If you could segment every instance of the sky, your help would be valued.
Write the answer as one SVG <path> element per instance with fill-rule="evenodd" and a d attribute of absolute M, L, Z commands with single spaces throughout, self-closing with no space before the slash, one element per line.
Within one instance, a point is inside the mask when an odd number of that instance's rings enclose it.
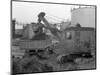
<path fill-rule="evenodd" d="M 49 20 L 47 21 L 53 22 L 57 22 L 69 20 L 71 19 L 71 8 L 74 6 L 70 5 L 66 5 L 52 4 L 40 3 L 36 3 L 22 2 L 14 2 L 13 0 L 12 5 L 12 15 L 13 19 L 15 19 L 20 22 L 24 23 L 37 22 L 37 18 L 38 20 L 37 15 L 41 12 L 45 12 L 46 14 L 46 18 Z"/>
<path fill-rule="evenodd" d="M 41 12 L 45 12 L 46 14 L 46 16 L 45 16 L 48 22 L 53 23 L 53 24 L 56 23 L 60 23 L 64 21 L 70 21 L 71 19 L 71 15 L 72 17 L 71 13 L 71 9 L 75 8 L 79 8 L 79 6 L 77 5 L 69 5 L 65 4 L 67 5 L 59 4 L 52 4 L 42 3 L 28 2 L 23 2 L 13 1 L 12 4 L 12 18 L 15 19 L 16 19 L 17 23 L 24 24 L 32 23 L 33 22 L 37 23 L 38 18 L 38 14 Z M 86 22 L 83 21 L 81 16 L 81 18 L 80 17 L 78 17 L 79 21 L 81 19 L 85 24 L 83 25 L 87 27 L 88 26 L 94 26 L 94 23 L 90 25 L 88 25 L 91 23 L 89 22 L 93 23 L 91 22 L 92 20 L 93 19 L 91 19 L 84 21 Z M 17 25 L 16 24 L 17 28 L 20 28 L 20 24 L 19 26 Z M 91 14 L 91 11 L 89 11 L 89 14 Z M 73 20 L 77 21 L 76 18 Z M 93 16 L 89 16 L 89 19 L 91 17 Z M 87 24 L 85 23 L 85 22 L 90 23 Z M 85 6 L 80 6 L 83 7 L 87 7 Z M 88 15 L 87 12 L 86 14 Z M 88 18 L 88 17 L 84 17 L 87 18 Z M 93 20 L 93 21 L 94 21 L 94 17 Z"/>

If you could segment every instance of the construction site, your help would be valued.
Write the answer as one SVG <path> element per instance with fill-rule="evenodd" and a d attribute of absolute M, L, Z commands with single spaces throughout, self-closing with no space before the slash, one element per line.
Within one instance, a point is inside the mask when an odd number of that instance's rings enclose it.
<path fill-rule="evenodd" d="M 18 74 L 35 73 L 50 72 L 69 71 L 95 69 L 96 69 L 96 39 L 95 16 L 95 8 L 89 7 L 81 7 L 71 10 L 71 21 L 66 23 L 64 22 L 60 24 L 56 23 L 57 24 L 52 24 L 47 21 L 49 20 L 45 17 L 47 13 L 43 12 L 39 12 L 37 16 L 38 18 L 36 23 L 34 22 L 24 25 L 22 29 L 16 29 L 16 24 L 18 24 L 16 20 L 14 19 L 12 19 L 11 30 L 12 34 L 11 41 L 11 53 L 12 65 L 11 70 L 12 68 L 12 74 Z M 83 25 L 92 25 L 95 27 L 86 27 Z"/>

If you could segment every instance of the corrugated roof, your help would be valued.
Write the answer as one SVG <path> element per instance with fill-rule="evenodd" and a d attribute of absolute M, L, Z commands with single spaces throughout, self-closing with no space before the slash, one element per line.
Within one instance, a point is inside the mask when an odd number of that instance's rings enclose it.
<path fill-rule="evenodd" d="M 21 41 L 19 45 L 21 47 L 19 48 L 26 49 L 43 49 L 52 44 L 52 41 L 50 40 L 23 40 L 25 41 Z"/>
<path fill-rule="evenodd" d="M 81 31 L 91 31 L 95 30 L 95 28 L 89 27 L 69 27 L 70 28 L 66 28 L 64 31 L 68 30 Z"/>

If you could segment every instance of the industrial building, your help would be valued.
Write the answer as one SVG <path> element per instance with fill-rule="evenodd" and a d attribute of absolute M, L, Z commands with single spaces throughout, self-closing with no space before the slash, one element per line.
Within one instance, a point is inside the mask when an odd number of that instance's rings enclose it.
<path fill-rule="evenodd" d="M 95 40 L 96 42 L 95 38 L 96 40 L 95 35 L 95 28 L 85 27 L 69 27 L 71 28 L 66 28 L 62 34 L 61 37 L 64 41 L 63 40 L 63 44 L 62 42 L 59 46 L 56 47 L 58 47 L 56 52 L 64 54 L 65 53 L 66 54 L 67 53 L 74 52 L 87 51 L 91 50 L 95 50 Z"/>
<path fill-rule="evenodd" d="M 91 7 L 83 7 L 75 8 L 71 10 L 71 25 L 74 26 L 79 23 L 82 27 L 95 27 L 96 19 L 95 21 L 96 17 L 95 12 L 95 7 L 93 6 Z"/>

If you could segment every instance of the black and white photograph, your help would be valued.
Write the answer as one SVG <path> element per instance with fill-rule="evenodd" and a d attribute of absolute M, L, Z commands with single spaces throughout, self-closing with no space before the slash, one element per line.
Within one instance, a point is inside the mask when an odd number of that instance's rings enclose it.
<path fill-rule="evenodd" d="M 88 70 L 92 70 L 96 69 L 96 9 L 97 9 L 96 5 L 75 4 L 60 3 L 46 2 L 30 1 L 16 0 L 12 0 L 11 5 L 11 24 L 10 28 L 11 32 L 11 71 L 12 75 L 21 74 L 27 74 L 55 72 L 75 71 Z"/>

